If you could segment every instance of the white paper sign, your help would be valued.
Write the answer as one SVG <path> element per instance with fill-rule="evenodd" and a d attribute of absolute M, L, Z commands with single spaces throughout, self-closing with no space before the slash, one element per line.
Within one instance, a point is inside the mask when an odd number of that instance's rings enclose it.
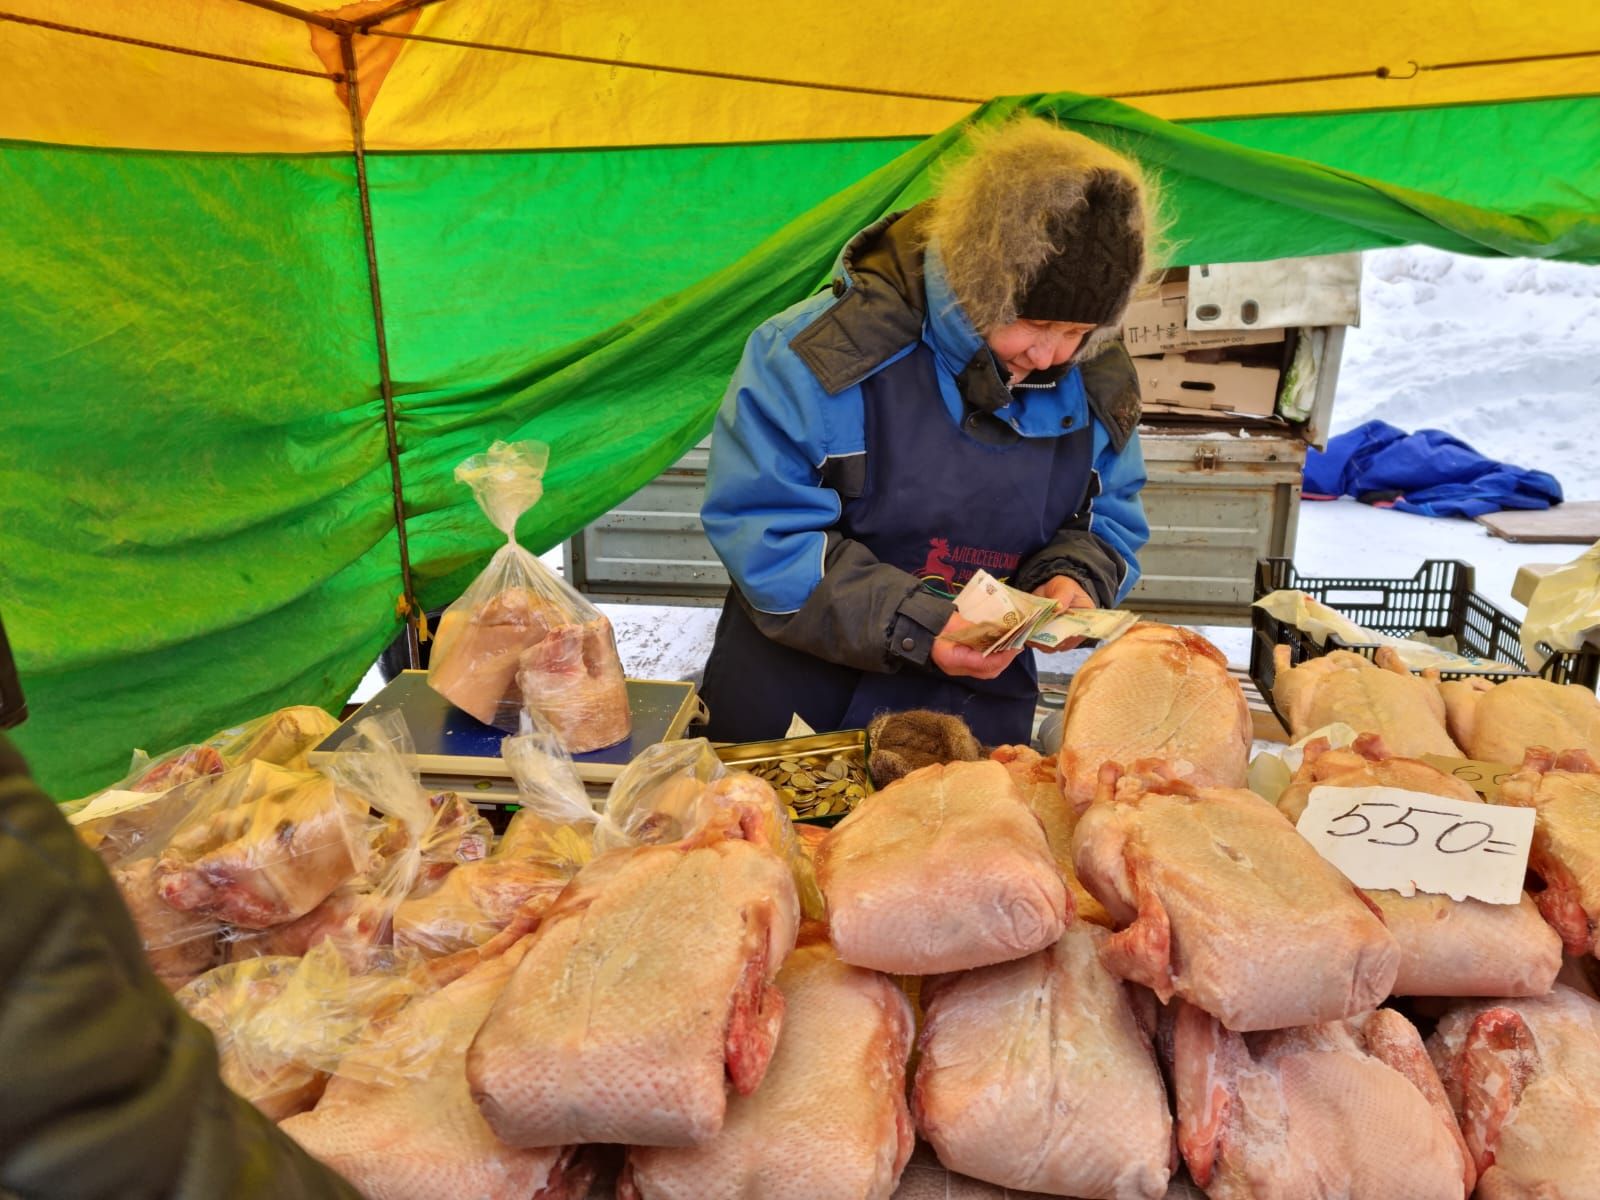
<path fill-rule="evenodd" d="M 83 808 L 66 817 L 70 824 L 77 825 L 90 821 L 114 815 L 140 807 L 160 798 L 165 792 L 143 792 L 116 790 L 112 789 L 102 793 Z"/>
<path fill-rule="evenodd" d="M 1533 809 L 1480 804 L 1386 787 L 1348 788 L 1314 787 L 1296 827 L 1318 852 L 1360 888 L 1390 889 L 1409 896 L 1419 891 L 1447 895 L 1457 900 L 1472 898 L 1495 904 L 1514 904 L 1520 900 L 1535 820 Z"/>

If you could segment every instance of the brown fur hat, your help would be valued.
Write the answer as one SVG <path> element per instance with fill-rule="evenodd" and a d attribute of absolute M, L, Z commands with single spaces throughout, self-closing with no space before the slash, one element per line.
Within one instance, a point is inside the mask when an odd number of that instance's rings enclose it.
<path fill-rule="evenodd" d="M 1086 342 L 1086 351 L 1115 335 L 1131 293 L 1161 249 L 1162 225 L 1155 185 L 1136 162 L 1095 141 L 1037 117 L 1025 116 L 970 134 L 974 152 L 949 170 L 933 203 L 928 233 L 937 243 L 954 296 L 980 335 L 1023 316 L 1093 322 L 1099 327 Z"/>
<path fill-rule="evenodd" d="M 867 727 L 870 754 L 868 766 L 875 785 L 880 788 L 919 768 L 937 763 L 980 760 L 983 756 L 982 748 L 964 721 L 955 716 L 928 710 L 911 711 L 878 715 Z"/>

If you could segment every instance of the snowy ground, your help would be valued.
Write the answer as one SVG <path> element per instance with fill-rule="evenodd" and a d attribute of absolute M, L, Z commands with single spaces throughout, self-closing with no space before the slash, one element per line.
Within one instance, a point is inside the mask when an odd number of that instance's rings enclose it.
<path fill-rule="evenodd" d="M 1561 482 L 1568 500 L 1600 500 L 1600 456 L 1594 445 L 1600 406 L 1600 268 L 1525 260 L 1476 259 L 1424 248 L 1369 252 L 1365 262 L 1361 328 L 1349 330 L 1336 401 L 1335 434 L 1375 417 L 1408 430 L 1435 427 L 1459 436 L 1489 456 L 1549 471 Z M 1426 557 L 1460 558 L 1475 566 L 1479 593 L 1516 614 L 1510 591 L 1518 567 L 1527 562 L 1569 562 L 1582 548 L 1568 545 L 1518 545 L 1494 538 L 1474 522 L 1428 518 L 1372 508 L 1347 500 L 1302 505 L 1295 560 L 1304 575 L 1410 576 Z M 626 671 L 635 678 L 684 678 L 700 668 L 711 645 L 717 610 L 609 605 Z M 1235 663 L 1248 660 L 1248 635 L 1243 629 L 1207 630 Z M 382 684 L 373 670 L 355 696 L 364 700 Z M 1076 654 L 1050 665 L 1071 670 Z M 546 557 L 559 570 L 560 554 Z"/>
<path fill-rule="evenodd" d="M 1425 248 L 1369 252 L 1365 260 L 1361 328 L 1349 330 L 1335 406 L 1334 433 L 1376 418 L 1408 430 L 1431 427 L 1447 430 L 1492 457 L 1554 473 L 1569 501 L 1600 501 L 1600 456 L 1593 439 L 1600 410 L 1600 268 L 1561 263 L 1470 258 Z M 1348 501 L 1302 504 L 1296 563 L 1304 574 L 1409 575 L 1424 557 L 1460 558 L 1475 565 L 1479 593 L 1516 614 L 1509 592 L 1518 566 L 1526 562 L 1568 562 L 1582 550 L 1575 545 L 1520 545 L 1496 539 L 1474 522 L 1428 518 L 1371 508 Z"/>

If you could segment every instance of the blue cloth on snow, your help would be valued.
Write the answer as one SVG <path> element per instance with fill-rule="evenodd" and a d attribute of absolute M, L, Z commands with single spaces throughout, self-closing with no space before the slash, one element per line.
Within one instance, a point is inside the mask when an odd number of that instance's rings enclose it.
<path fill-rule="evenodd" d="M 1307 493 L 1337 496 L 1396 495 L 1394 508 L 1420 515 L 1469 518 L 1504 509 L 1544 509 L 1563 502 L 1562 487 L 1550 473 L 1492 461 L 1458 438 L 1433 428 L 1411 434 L 1376 419 L 1329 440 L 1326 451 L 1309 451 L 1302 486 Z"/>

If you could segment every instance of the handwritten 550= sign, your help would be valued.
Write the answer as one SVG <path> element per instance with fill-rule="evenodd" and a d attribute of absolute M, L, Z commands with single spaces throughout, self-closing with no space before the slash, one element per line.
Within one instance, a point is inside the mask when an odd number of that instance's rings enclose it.
<path fill-rule="evenodd" d="M 1389 788 L 1342 788 L 1314 787 L 1296 827 L 1318 852 L 1359 887 L 1390 889 L 1409 896 L 1419 891 L 1448 895 L 1457 900 L 1473 898 L 1496 904 L 1515 904 L 1520 899 L 1536 814 L 1533 810 L 1482 804 Z"/>

